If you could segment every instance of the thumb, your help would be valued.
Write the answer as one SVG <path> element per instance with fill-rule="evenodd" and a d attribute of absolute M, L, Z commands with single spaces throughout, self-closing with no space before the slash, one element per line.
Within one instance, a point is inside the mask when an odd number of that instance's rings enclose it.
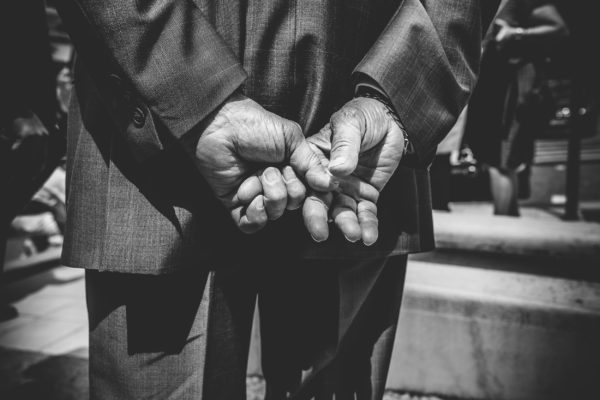
<path fill-rule="evenodd" d="M 292 123 L 290 129 L 285 130 L 286 135 L 285 139 L 286 149 L 286 153 L 290 155 L 290 164 L 298 176 L 302 177 L 310 187 L 315 190 L 327 192 L 335 189 L 338 184 L 328 171 L 326 167 L 327 163 L 327 159 L 316 147 L 312 147 L 307 141 L 302 132 L 298 124 Z"/>
<path fill-rule="evenodd" d="M 331 150 L 329 168 L 332 174 L 339 176 L 346 176 L 351 174 L 356 169 L 360 152 L 362 139 L 364 135 L 366 122 L 364 115 L 360 109 L 352 105 L 346 104 L 344 107 L 332 115 L 330 122 L 331 132 Z"/>
<path fill-rule="evenodd" d="M 331 127 L 329 122 L 317 133 L 308 137 L 306 140 L 312 145 L 316 146 L 322 153 L 328 156 L 331 152 Z"/>

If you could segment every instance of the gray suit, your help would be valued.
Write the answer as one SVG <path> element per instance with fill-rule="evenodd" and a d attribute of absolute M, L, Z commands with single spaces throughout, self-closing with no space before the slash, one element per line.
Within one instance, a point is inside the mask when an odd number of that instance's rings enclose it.
<path fill-rule="evenodd" d="M 481 36 L 494 11 L 495 1 L 476 0 L 448 1 L 435 0 L 253 1 L 168 0 L 153 2 L 126 0 L 60 0 L 58 5 L 82 58 L 76 73 L 76 95 L 72 103 L 68 149 L 68 221 L 63 259 L 68 266 L 133 274 L 159 274 L 199 267 L 235 275 L 227 267 L 246 263 L 246 269 L 265 270 L 288 262 L 301 271 L 302 259 L 347 259 L 346 265 L 356 265 L 359 260 L 378 260 L 379 268 L 369 267 L 375 277 L 380 274 L 388 256 L 402 255 L 397 268 L 403 269 L 406 253 L 432 249 L 433 239 L 427 166 L 435 153 L 435 147 L 455 121 L 473 86 L 478 66 Z M 183 138 L 200 133 L 194 128 L 237 88 L 267 109 L 299 123 L 307 136 L 319 131 L 331 114 L 353 96 L 355 83 L 365 76 L 376 81 L 393 103 L 416 151 L 415 159 L 401 167 L 384 190 L 379 201 L 380 239 L 372 248 L 346 242 L 337 234 L 325 244 L 312 243 L 297 213 L 290 213 L 255 236 L 239 234 L 183 152 Z M 277 284 L 267 272 L 261 281 L 270 280 L 268 294 Z M 401 276 L 394 290 L 401 291 Z M 243 310 L 253 310 L 244 303 Z"/>

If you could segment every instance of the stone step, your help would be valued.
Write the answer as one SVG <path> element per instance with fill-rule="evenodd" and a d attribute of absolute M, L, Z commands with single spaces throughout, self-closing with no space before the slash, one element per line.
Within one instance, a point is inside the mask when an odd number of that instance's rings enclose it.
<path fill-rule="evenodd" d="M 476 252 L 492 254 L 520 256 L 531 256 L 547 258 L 556 258 L 567 260 L 597 261 L 600 269 L 600 224 L 588 222 L 566 222 L 542 210 L 530 209 L 520 218 L 492 215 L 491 206 L 486 204 L 479 206 L 453 206 L 453 212 L 434 212 L 434 220 L 436 243 L 436 248 Z"/>
<path fill-rule="evenodd" d="M 517 400 L 589 399 L 598 398 L 596 383 L 600 368 L 600 284 L 596 283 L 507 271 L 498 271 L 410 260 L 406 287 L 387 386 L 391 389 L 472 399 Z"/>

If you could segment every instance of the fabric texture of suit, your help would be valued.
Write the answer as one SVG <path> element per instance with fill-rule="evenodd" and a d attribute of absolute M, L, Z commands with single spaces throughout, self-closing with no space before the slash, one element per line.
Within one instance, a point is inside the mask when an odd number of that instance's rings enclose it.
<path fill-rule="evenodd" d="M 427 250 L 433 247 L 433 239 L 427 166 L 439 141 L 453 124 L 474 83 L 479 57 L 483 15 L 490 14 L 485 1 L 332 1 L 324 2 L 246 1 L 167 1 L 142 3 L 130 1 L 62 1 L 58 3 L 83 61 L 76 72 L 77 96 L 71 111 L 68 178 L 72 189 L 69 194 L 68 209 L 69 217 L 63 258 L 67 265 L 135 273 L 162 273 L 188 264 L 190 260 L 220 258 L 231 248 L 252 250 L 274 240 L 287 250 L 315 257 L 362 257 Z M 381 196 L 379 210 L 381 236 L 373 248 L 346 244 L 339 234 L 325 245 L 314 245 L 304 231 L 299 215 L 287 216 L 251 238 L 236 232 L 229 218 L 211 198 L 209 189 L 199 184 L 199 174 L 178 153 L 182 136 L 198 134 L 193 128 L 241 84 L 245 94 L 269 110 L 300 123 L 307 136 L 321 129 L 333 112 L 353 96 L 353 79 L 361 72 L 371 77 L 385 90 L 399 114 L 418 155 L 420 166 L 400 168 Z"/>
<path fill-rule="evenodd" d="M 496 5 L 492 0 L 450 0 L 208 1 L 59 0 L 58 6 L 80 54 L 76 77 L 76 93 L 71 104 L 68 149 L 68 220 L 63 257 L 65 265 L 134 275 L 176 273 L 195 268 L 213 269 L 215 279 L 231 273 L 226 267 L 234 264 L 263 273 L 263 282 L 257 284 L 266 318 L 264 333 L 277 332 L 278 316 L 299 305 L 292 299 L 277 295 L 277 274 L 268 274 L 269 268 L 291 268 L 302 277 L 306 294 L 314 293 L 312 304 L 330 309 L 328 327 L 316 332 L 335 337 L 328 347 L 327 337 L 317 338 L 310 363 L 322 371 L 315 379 L 334 375 L 340 349 L 368 339 L 371 352 L 378 341 L 384 342 L 378 376 L 385 377 L 398 311 L 407 253 L 432 249 L 433 241 L 428 169 L 437 144 L 453 124 L 467 100 L 477 72 L 481 37 Z M 335 231 L 327 242 L 315 245 L 303 226 L 300 213 L 288 213 L 257 234 L 248 236 L 237 231 L 223 207 L 218 203 L 183 150 L 202 133 L 199 124 L 236 89 L 271 111 L 299 123 L 306 135 L 315 134 L 338 108 L 353 97 L 355 85 L 363 75 L 375 81 L 393 103 L 416 151 L 416 163 L 400 166 L 379 199 L 380 240 L 372 247 L 350 243 Z M 221 292 L 211 292 L 210 303 L 207 319 L 206 365 L 225 359 L 213 338 L 248 328 L 248 304 L 236 305 L 235 284 L 227 284 Z M 292 334 L 271 345 L 270 366 L 276 365 L 276 352 L 295 340 Z M 276 378 L 274 390 L 289 391 L 294 368 L 287 377 Z M 328 264 L 334 272 L 326 274 L 328 284 L 311 293 Z M 380 379 L 374 392 L 358 398 L 378 398 L 385 381 Z M 307 368 L 287 353 L 292 367 Z M 105 320 L 122 318 L 116 307 Z M 300 387 L 299 398 L 309 398 L 314 392 L 302 393 L 308 386 Z M 312 325 L 314 312 L 299 319 Z M 364 316 L 379 311 L 376 323 Z M 110 297 L 108 285 L 97 295 Z M 208 399 L 227 398 L 205 392 Z M 384 285 L 388 277 L 399 285 Z"/>

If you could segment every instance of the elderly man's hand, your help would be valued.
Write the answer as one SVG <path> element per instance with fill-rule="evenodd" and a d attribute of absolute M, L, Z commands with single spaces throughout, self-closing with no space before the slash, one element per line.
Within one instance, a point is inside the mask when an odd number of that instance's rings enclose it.
<path fill-rule="evenodd" d="M 234 94 L 213 115 L 196 144 L 195 161 L 200 171 L 218 198 L 230 212 L 239 229 L 247 233 L 253 233 L 265 226 L 267 221 L 279 218 L 286 209 L 299 208 L 304 199 L 306 191 L 301 179 L 306 181 L 316 190 L 328 191 L 333 189 L 333 179 L 306 141 L 298 124 L 267 111 L 255 102 L 239 94 Z M 293 168 L 285 167 L 281 173 L 278 167 L 287 163 Z"/>
<path fill-rule="evenodd" d="M 372 245 L 378 238 L 377 199 L 398 166 L 405 146 L 404 133 L 385 105 L 376 99 L 359 97 L 348 102 L 330 118 L 330 122 L 318 133 L 308 138 L 309 143 L 321 152 L 321 163 L 327 163 L 326 156 L 330 159 L 328 166 L 330 172 L 339 179 L 339 188 L 332 196 L 328 193 L 319 193 L 317 187 L 306 199 L 303 208 L 303 213 L 306 226 L 314 240 L 321 241 L 326 240 L 329 234 L 327 222 L 329 215 L 348 240 L 354 242 L 361 239 L 365 245 Z"/>

